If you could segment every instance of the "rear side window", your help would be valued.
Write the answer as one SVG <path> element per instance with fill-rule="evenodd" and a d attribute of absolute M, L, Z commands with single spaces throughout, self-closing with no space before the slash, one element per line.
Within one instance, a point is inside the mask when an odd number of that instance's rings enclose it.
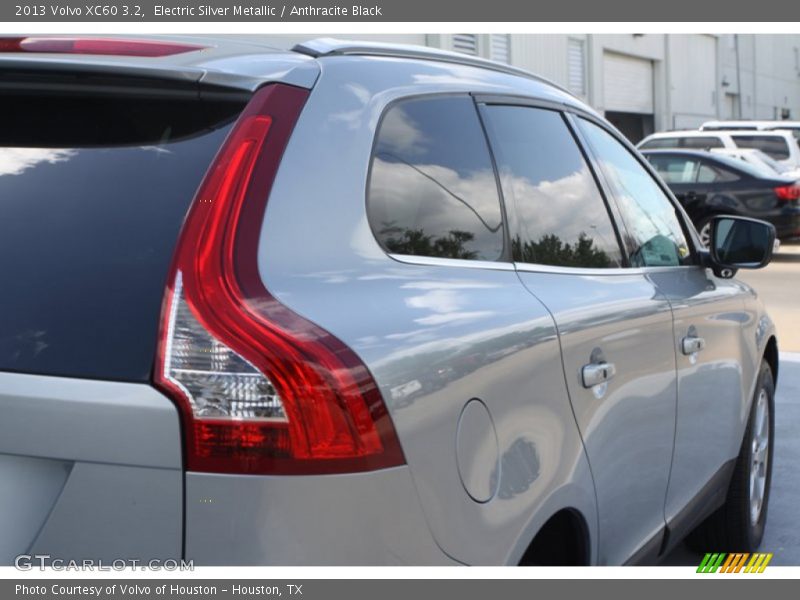
<path fill-rule="evenodd" d="M 468 97 L 434 97 L 403 101 L 389 108 L 380 125 L 371 162 L 371 174 L 368 189 L 368 209 L 370 224 L 379 242 L 391 253 L 435 257 L 494 261 L 502 258 L 504 247 L 503 218 L 495 174 L 484 134 L 472 99 Z"/>
<path fill-rule="evenodd" d="M 714 148 L 724 148 L 723 142 L 717 136 L 692 136 L 690 137 L 678 137 L 656 138 L 650 140 L 638 147 L 643 150 L 648 149 L 675 149 L 680 148 L 691 149 L 708 150 Z"/>
<path fill-rule="evenodd" d="M 717 183 L 735 181 L 739 179 L 738 175 L 718 165 L 702 162 L 698 159 L 674 156 L 647 156 L 649 161 L 667 184 Z"/>
<path fill-rule="evenodd" d="M 680 147 L 680 138 L 674 137 L 667 138 L 656 138 L 646 141 L 638 147 L 643 150 L 648 149 L 672 149 Z"/>
<path fill-rule="evenodd" d="M 687 149 L 708 150 L 714 148 L 722 148 L 725 146 L 718 137 L 709 136 L 709 137 L 698 137 L 686 137 L 681 139 L 681 147 Z"/>
<path fill-rule="evenodd" d="M 561 114 L 552 110 L 514 106 L 486 106 L 484 111 L 491 143 L 497 162 L 504 196 L 508 205 L 513 202 L 515 218 L 511 227 L 513 255 L 516 261 L 558 266 L 593 268 L 620 267 L 621 252 L 607 208 L 586 162 Z"/>
<path fill-rule="evenodd" d="M 179 229 L 198 185 L 242 105 L 240 101 L 202 101 L 169 97 L 126 97 L 117 89 L 114 96 L 81 95 L 76 88 L 69 96 L 6 91 L 0 98 L 0 269 L 4 291 L 0 296 L 0 370 L 52 375 L 134 381 L 148 381 L 152 367 L 165 280 Z"/>
<path fill-rule="evenodd" d="M 738 147 L 743 148 L 751 148 L 760 150 L 777 160 L 783 160 L 789 158 L 790 154 L 787 142 L 783 137 L 777 136 L 760 136 L 756 135 L 750 136 L 736 135 L 732 135 L 732 138 Z"/>

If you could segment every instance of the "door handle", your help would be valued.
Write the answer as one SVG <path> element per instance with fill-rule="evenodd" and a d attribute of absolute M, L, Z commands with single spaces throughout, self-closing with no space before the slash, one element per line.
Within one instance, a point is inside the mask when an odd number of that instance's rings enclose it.
<path fill-rule="evenodd" d="M 690 335 L 683 338 L 681 342 L 681 350 L 683 354 L 689 356 L 701 351 L 705 348 L 705 340 L 701 337 Z"/>
<path fill-rule="evenodd" d="M 583 366 L 581 370 L 582 383 L 585 388 L 591 388 L 597 385 L 610 381 L 616 374 L 615 364 L 603 362 L 604 363 L 594 363 Z"/>

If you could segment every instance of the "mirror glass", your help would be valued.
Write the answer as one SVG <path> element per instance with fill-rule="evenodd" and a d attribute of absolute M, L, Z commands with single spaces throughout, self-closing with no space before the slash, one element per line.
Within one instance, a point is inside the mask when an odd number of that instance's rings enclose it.
<path fill-rule="evenodd" d="M 773 226 L 763 221 L 733 217 L 717 217 L 712 223 L 712 233 L 711 248 L 715 262 L 722 265 L 740 268 L 757 268 L 765 265 L 771 257 L 775 238 L 775 231 Z"/>

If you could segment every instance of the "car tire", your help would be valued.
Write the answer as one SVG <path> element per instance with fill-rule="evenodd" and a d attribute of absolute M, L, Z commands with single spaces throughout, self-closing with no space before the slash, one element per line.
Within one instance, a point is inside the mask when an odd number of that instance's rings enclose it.
<path fill-rule="evenodd" d="M 711 220 L 716 215 L 710 215 L 700 219 L 695 225 L 695 226 L 700 238 L 700 240 L 704 248 L 708 248 L 710 241 L 710 234 Z"/>
<path fill-rule="evenodd" d="M 757 550 L 763 538 L 768 506 L 774 450 L 774 398 L 775 386 L 772 370 L 766 361 L 762 361 L 756 388 L 744 437 L 731 480 L 725 503 L 686 538 L 688 546 L 698 552 L 753 552 Z"/>

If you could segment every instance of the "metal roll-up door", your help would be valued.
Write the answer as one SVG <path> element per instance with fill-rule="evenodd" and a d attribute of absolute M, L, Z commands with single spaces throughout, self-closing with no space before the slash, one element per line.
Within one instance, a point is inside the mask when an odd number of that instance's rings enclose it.
<path fill-rule="evenodd" d="M 603 74 L 604 108 L 608 111 L 631 113 L 650 114 L 654 113 L 653 82 L 653 65 L 652 61 L 614 53 L 606 52 L 603 59 L 604 70 Z"/>

